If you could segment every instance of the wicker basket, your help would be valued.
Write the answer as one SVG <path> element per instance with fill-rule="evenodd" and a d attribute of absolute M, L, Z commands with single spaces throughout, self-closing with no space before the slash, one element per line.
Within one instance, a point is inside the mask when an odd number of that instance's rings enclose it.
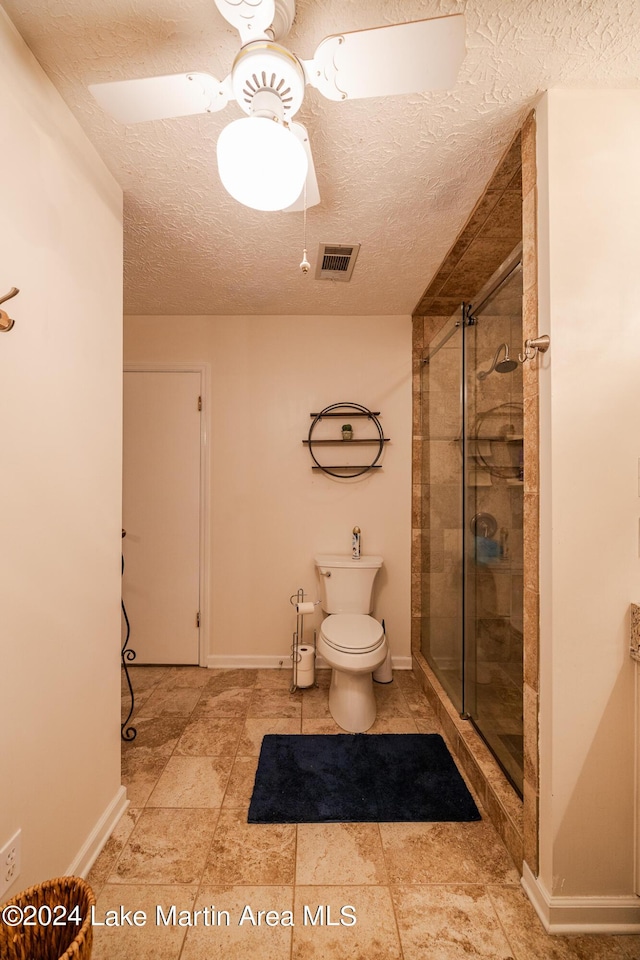
<path fill-rule="evenodd" d="M 77 906 L 82 921 L 79 926 L 74 922 L 58 926 L 47 923 L 37 923 L 33 926 L 21 924 L 12 928 L 0 920 L 0 959 L 5 960 L 90 960 L 92 944 L 91 907 L 95 905 L 95 897 L 90 886 L 79 877 L 66 876 L 50 880 L 27 889 L 2 906 L 2 910 L 14 905 L 23 909 L 32 904 L 37 909 L 44 906 L 50 907 L 52 911 L 58 906 L 65 907 L 64 917 Z M 54 917 L 63 917 L 63 911 L 56 911 Z"/>

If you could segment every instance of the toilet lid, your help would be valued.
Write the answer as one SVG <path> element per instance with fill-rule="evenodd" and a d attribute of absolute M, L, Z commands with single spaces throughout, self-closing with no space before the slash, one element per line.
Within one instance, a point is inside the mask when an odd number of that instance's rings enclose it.
<path fill-rule="evenodd" d="M 336 614 L 328 616 L 321 624 L 321 634 L 328 645 L 339 651 L 363 654 L 375 649 L 379 646 L 385 636 L 381 623 L 370 616 L 361 614 Z"/>

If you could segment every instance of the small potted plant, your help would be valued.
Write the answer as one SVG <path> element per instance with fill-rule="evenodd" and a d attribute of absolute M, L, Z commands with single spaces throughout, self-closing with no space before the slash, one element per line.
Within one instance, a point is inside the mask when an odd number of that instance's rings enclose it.
<path fill-rule="evenodd" d="M 347 441 L 352 439 L 353 435 L 352 424 L 344 424 L 342 427 L 342 440 Z"/>

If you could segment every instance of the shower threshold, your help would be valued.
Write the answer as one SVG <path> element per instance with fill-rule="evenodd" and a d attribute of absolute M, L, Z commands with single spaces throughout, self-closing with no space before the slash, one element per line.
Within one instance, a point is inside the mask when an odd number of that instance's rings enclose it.
<path fill-rule="evenodd" d="M 518 870 L 522 873 L 524 841 L 524 808 L 523 801 L 473 724 L 459 716 L 447 694 L 421 652 L 413 650 L 413 668 L 429 702 L 436 713 L 454 755 L 475 791 L 482 806 L 508 850 Z"/>

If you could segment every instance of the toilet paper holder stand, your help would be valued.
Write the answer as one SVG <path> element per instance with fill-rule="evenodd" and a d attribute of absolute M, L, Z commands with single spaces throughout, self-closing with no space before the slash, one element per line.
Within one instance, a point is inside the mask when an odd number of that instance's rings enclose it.
<path fill-rule="evenodd" d="M 314 609 L 321 602 L 319 600 L 315 601 L 305 601 L 305 594 L 303 588 L 299 588 L 297 592 L 290 597 L 290 602 L 296 609 L 296 629 L 293 635 L 291 648 L 292 672 L 292 682 L 290 688 L 290 692 L 292 693 L 299 689 L 298 682 L 298 666 L 302 658 L 301 649 L 304 645 L 304 641 L 303 637 L 304 629 L 303 619 L 305 614 L 311 612 L 311 610 L 301 610 L 302 606 L 310 606 Z M 313 638 L 313 658 L 315 663 L 316 633 L 314 629 Z M 313 672 L 313 681 L 305 686 L 310 686 L 315 685 L 315 675 Z"/>

